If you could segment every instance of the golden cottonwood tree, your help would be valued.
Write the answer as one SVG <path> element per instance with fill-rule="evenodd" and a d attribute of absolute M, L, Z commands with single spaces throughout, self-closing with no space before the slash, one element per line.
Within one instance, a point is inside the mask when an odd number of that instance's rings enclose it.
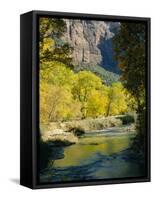
<path fill-rule="evenodd" d="M 76 74 L 75 84 L 72 91 L 73 91 L 74 98 L 78 100 L 81 104 L 81 109 L 82 117 L 85 118 L 89 116 L 97 117 L 100 113 L 103 113 L 103 102 L 101 94 L 102 84 L 102 80 L 97 76 L 93 73 L 89 71 L 81 71 Z M 101 107 L 102 105 L 102 109 Z"/>
<path fill-rule="evenodd" d="M 48 123 L 54 121 L 61 121 L 73 119 L 78 119 L 90 117 L 96 118 L 97 117 L 112 115 L 116 115 L 124 113 L 127 111 L 127 96 L 123 87 L 121 83 L 115 83 L 110 86 L 106 86 L 103 82 L 105 82 L 102 79 L 92 72 L 88 71 L 80 71 L 75 73 L 71 68 L 71 63 L 70 54 L 71 48 L 65 43 L 60 39 L 63 34 L 65 29 L 65 21 L 58 19 L 40 18 L 40 43 L 39 41 L 40 48 L 39 54 L 40 62 L 40 121 L 43 123 Z"/>
<path fill-rule="evenodd" d="M 75 73 L 74 75 L 73 71 L 68 68 L 63 64 L 58 62 L 47 62 L 41 65 L 40 74 L 40 111 L 41 115 L 40 117 L 42 122 L 47 122 L 59 120 L 63 121 L 64 120 L 68 120 L 74 118 L 79 118 L 81 117 L 80 108 L 80 102 L 77 102 L 74 98 L 73 100 L 72 89 L 75 78 Z"/>
<path fill-rule="evenodd" d="M 120 82 L 116 82 L 111 85 L 112 86 L 108 88 L 108 103 L 106 111 L 106 116 L 112 115 L 116 115 L 125 113 L 127 110 L 127 102 L 125 90 L 121 83 Z"/>
<path fill-rule="evenodd" d="M 97 91 L 99 90 L 92 90 L 90 96 L 88 97 L 87 106 L 87 117 L 91 117 L 95 118 L 100 116 L 104 116 L 106 112 L 107 102 L 108 104 L 108 98 L 105 91 L 103 90 L 106 88 L 102 87 L 102 92 L 101 90 Z"/>
<path fill-rule="evenodd" d="M 42 85 L 41 83 L 40 96 L 40 111 L 41 115 L 40 118 L 41 122 L 43 122 L 47 123 L 53 121 L 59 121 L 68 120 L 72 118 L 80 117 L 80 104 L 73 99 L 72 96 L 71 92 L 66 88 L 65 87 L 57 86 L 49 84 L 43 83 Z"/>

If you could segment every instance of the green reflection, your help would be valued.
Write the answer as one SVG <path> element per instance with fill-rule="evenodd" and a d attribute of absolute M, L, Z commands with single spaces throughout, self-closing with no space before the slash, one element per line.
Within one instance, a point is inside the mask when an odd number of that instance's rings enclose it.
<path fill-rule="evenodd" d="M 109 137 L 101 136 L 91 136 L 83 138 L 80 139 L 78 144 L 77 144 L 64 148 L 64 157 L 63 159 L 55 160 L 54 165 L 54 167 L 62 167 L 75 166 L 79 166 L 85 164 L 87 164 L 94 161 L 97 156 L 97 153 L 104 155 L 111 155 L 115 153 L 119 152 L 129 147 L 130 143 L 130 140 L 131 136 L 129 135 L 125 135 L 121 136 L 113 136 Z"/>
<path fill-rule="evenodd" d="M 132 177 L 136 177 L 143 176 L 145 172 L 143 162 L 136 156 L 134 150 L 133 152 L 131 148 L 131 143 L 136 135 L 134 131 L 123 132 L 121 127 L 116 127 L 100 132 L 95 132 L 87 133 L 79 139 L 79 143 L 69 146 L 52 147 L 51 153 L 48 165 L 45 169 L 40 176 L 40 182 L 53 182 L 74 181 L 83 180 L 102 179 L 109 178 Z"/>

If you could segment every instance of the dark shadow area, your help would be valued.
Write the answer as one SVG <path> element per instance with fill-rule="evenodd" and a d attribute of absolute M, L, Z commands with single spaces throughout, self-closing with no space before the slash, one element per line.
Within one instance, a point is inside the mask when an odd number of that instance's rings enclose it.
<path fill-rule="evenodd" d="M 57 168 L 52 167 L 45 171 L 45 173 L 41 175 L 41 181 L 44 182 L 55 182 L 72 181 L 77 181 L 92 180 L 97 178 L 100 179 L 104 178 L 123 177 L 141 177 L 145 175 L 144 164 L 134 153 L 131 149 L 127 149 L 125 150 L 108 156 L 97 153 L 97 159 L 92 162 L 91 163 L 79 166 L 73 166 Z M 122 170 L 121 169 L 121 165 L 122 167 L 123 165 Z M 121 173 L 118 172 L 121 170 Z"/>
<path fill-rule="evenodd" d="M 135 123 L 135 119 L 134 116 L 128 114 L 124 116 L 116 117 L 116 118 L 121 120 L 123 125 L 132 124 L 130 123 Z"/>
<path fill-rule="evenodd" d="M 101 64 L 101 66 L 104 66 L 102 67 L 109 71 L 117 74 L 120 74 L 120 70 L 118 66 L 118 62 L 114 59 L 114 52 L 113 48 L 112 39 L 105 39 L 107 40 L 103 40 L 102 43 L 99 44 L 98 47 L 100 50 L 103 58 Z"/>
<path fill-rule="evenodd" d="M 40 160 L 39 165 L 39 170 L 40 172 L 48 167 L 49 161 L 50 163 L 50 167 L 54 164 L 54 160 L 60 159 L 64 157 L 64 152 L 63 148 L 65 147 L 61 146 L 61 143 L 55 142 L 56 143 L 50 142 L 46 142 L 40 141 L 40 153 L 39 162 Z"/>

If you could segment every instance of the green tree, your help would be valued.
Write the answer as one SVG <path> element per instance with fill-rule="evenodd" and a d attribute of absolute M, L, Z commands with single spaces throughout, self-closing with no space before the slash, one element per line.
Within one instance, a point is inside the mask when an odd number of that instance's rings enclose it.
<path fill-rule="evenodd" d="M 121 23 L 120 31 L 119 32 L 114 38 L 114 47 L 116 54 L 116 58 L 119 62 L 119 65 L 122 72 L 121 79 L 122 80 L 124 85 L 128 90 L 131 93 L 140 101 L 143 96 L 143 91 L 145 87 L 145 61 L 146 63 L 145 54 L 145 48 L 146 48 L 145 44 L 146 40 L 145 33 L 146 33 L 145 29 L 146 27 L 144 23 Z"/>
<path fill-rule="evenodd" d="M 144 149 L 145 135 L 146 131 L 145 126 L 146 101 L 145 80 L 146 58 L 146 26 L 144 22 L 128 23 L 123 23 L 122 21 L 119 32 L 114 38 L 114 43 L 116 55 L 116 59 L 119 61 L 119 65 L 121 69 L 122 74 L 121 79 L 122 80 L 124 85 L 127 89 L 132 95 L 134 97 L 137 104 L 137 108 L 136 109 L 138 117 L 138 127 L 137 125 L 138 130 L 137 141 L 139 141 L 135 144 L 138 146 L 138 149 Z"/>
<path fill-rule="evenodd" d="M 66 29 L 66 25 L 63 19 L 50 18 L 46 17 L 41 17 L 39 23 L 39 51 L 40 63 L 52 61 L 58 61 L 64 63 L 70 67 L 73 67 L 71 63 L 72 59 L 71 56 L 72 48 L 65 42 L 61 39 Z"/>

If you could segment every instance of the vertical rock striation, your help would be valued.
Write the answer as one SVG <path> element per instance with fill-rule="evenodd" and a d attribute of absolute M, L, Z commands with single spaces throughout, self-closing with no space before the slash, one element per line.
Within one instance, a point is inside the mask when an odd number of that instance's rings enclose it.
<path fill-rule="evenodd" d="M 64 40 L 70 44 L 73 48 L 73 56 L 72 54 L 74 66 L 75 65 L 98 65 L 96 64 L 102 65 L 103 61 L 103 56 L 101 48 L 102 45 L 105 40 L 111 40 L 114 35 L 115 34 L 111 31 L 111 27 L 116 26 L 115 21 L 114 23 L 110 22 L 99 21 L 87 20 L 83 20 L 65 19 L 66 25 L 66 32 L 63 37 Z"/>

